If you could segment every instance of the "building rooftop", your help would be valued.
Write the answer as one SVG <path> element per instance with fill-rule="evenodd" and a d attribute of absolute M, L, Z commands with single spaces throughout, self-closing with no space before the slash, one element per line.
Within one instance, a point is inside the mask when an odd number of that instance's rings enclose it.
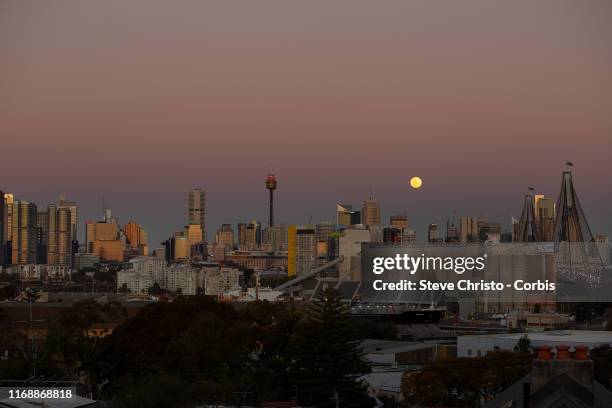
<path fill-rule="evenodd" d="M 514 340 L 518 341 L 523 335 L 527 334 L 528 338 L 532 341 L 555 343 L 569 342 L 592 343 L 612 343 L 612 331 L 573 330 L 556 330 L 554 331 L 519 333 L 489 334 L 479 335 L 471 335 L 466 337 L 491 338 Z"/>

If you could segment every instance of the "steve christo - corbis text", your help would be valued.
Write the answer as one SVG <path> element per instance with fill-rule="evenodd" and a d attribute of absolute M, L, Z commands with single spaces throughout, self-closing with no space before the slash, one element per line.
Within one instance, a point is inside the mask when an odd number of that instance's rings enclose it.
<path fill-rule="evenodd" d="M 508 288 L 520 291 L 555 291 L 556 287 L 555 283 L 548 280 L 538 280 L 534 282 L 529 282 L 519 279 L 512 282 L 513 283 L 480 280 L 476 281 L 465 279 L 454 282 L 438 282 L 422 279 L 416 281 L 405 279 L 388 283 L 382 279 L 373 280 L 373 288 L 378 291 L 392 290 L 409 291 L 420 291 L 439 290 L 452 291 L 456 290 L 465 291 L 501 291 Z M 468 271 L 484 271 L 487 255 L 479 257 L 431 257 L 423 255 L 415 257 L 404 254 L 398 254 L 393 257 L 374 257 L 372 264 L 372 272 L 376 275 L 380 275 L 387 271 L 395 270 L 408 273 L 410 276 L 419 271 L 452 271 L 460 275 Z"/>

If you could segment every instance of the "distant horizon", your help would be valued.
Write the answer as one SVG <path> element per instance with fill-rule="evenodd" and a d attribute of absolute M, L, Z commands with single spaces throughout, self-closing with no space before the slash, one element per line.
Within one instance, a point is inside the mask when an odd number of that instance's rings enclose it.
<path fill-rule="evenodd" d="M 408 219 L 408 228 L 416 230 L 418 241 L 426 240 L 427 228 L 430 224 L 438 224 L 441 236 L 445 236 L 446 220 L 453 221 L 458 228 L 459 217 L 477 217 L 502 224 L 502 232 L 510 231 L 512 218 L 519 219 L 522 207 L 524 195 L 529 193 L 526 187 L 524 192 L 517 196 L 515 211 L 511 214 L 505 220 L 488 216 L 484 212 L 472 213 L 458 213 L 434 216 L 431 220 L 419 220 L 415 222 L 415 218 L 407 211 L 388 211 L 375 194 L 374 195 L 381 208 L 381 225 L 385 226 L 389 225 L 389 218 L 394 215 L 406 215 Z M 160 246 L 161 242 L 170 237 L 187 225 L 187 189 L 185 193 L 184 208 L 184 223 L 164 232 L 153 222 L 153 229 L 145 222 L 140 221 L 137 216 L 128 216 L 116 211 L 109 202 L 108 197 L 105 195 L 106 208 L 111 210 L 113 217 L 118 218 L 120 227 L 131 221 L 137 222 L 145 229 L 149 237 L 148 244 L 151 251 Z M 206 191 L 207 197 L 207 232 L 208 242 L 213 242 L 216 231 L 224 224 L 231 224 L 235 234 L 237 223 L 248 223 L 255 220 L 261 223 L 263 229 L 268 226 L 268 194 L 267 190 L 262 195 L 261 200 L 255 212 L 260 216 L 242 217 L 237 216 L 232 220 L 228 220 L 216 222 L 218 215 L 210 216 L 208 206 L 210 199 L 205 187 L 199 187 Z M 305 221 L 295 222 L 278 218 L 278 190 L 275 190 L 275 225 L 294 225 L 317 224 L 327 222 L 336 223 L 335 205 L 340 204 L 352 205 L 355 210 L 361 211 L 363 202 L 369 195 L 364 196 L 363 201 L 353 202 L 340 201 L 328 204 L 330 218 L 312 218 L 312 222 Z M 80 244 L 84 242 L 84 226 L 86 222 L 95 222 L 103 220 L 102 200 L 100 206 L 98 217 L 93 214 L 97 213 L 90 208 L 84 210 L 83 206 L 77 201 L 79 220 L 78 231 Z M 610 237 L 610 232 L 599 229 L 588 212 L 589 205 L 584 203 L 578 187 L 576 189 L 581 205 L 585 208 L 587 219 L 593 235 L 604 234 Z M 47 208 L 48 204 L 57 203 L 57 199 L 43 204 L 0 187 L 0 191 L 14 194 L 16 200 L 22 200 L 31 202 L 37 205 L 39 211 L 43 211 Z M 559 193 L 553 196 L 548 194 L 543 195 L 557 203 Z M 420 194 L 420 190 L 413 190 L 408 185 L 404 187 L 415 195 Z M 58 193 L 57 198 L 62 194 L 69 200 L 74 201 L 70 193 Z M 168 218 L 174 220 L 179 218 L 177 214 L 170 214 Z M 536 194 L 542 194 L 536 189 L 530 193 Z M 150 239 L 155 236 L 160 238 Z M 266 189 L 262 184 L 262 190 Z M 88 214 L 87 218 L 82 214 Z"/>

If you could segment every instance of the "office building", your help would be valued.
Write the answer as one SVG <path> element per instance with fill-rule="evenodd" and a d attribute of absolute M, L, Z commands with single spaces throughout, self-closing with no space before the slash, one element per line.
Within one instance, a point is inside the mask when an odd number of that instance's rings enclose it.
<path fill-rule="evenodd" d="M 459 235 L 459 231 L 453 222 L 449 220 L 447 220 L 446 229 L 446 237 L 445 241 L 448 242 L 459 242 L 460 238 Z"/>
<path fill-rule="evenodd" d="M 309 225 L 296 228 L 295 247 L 295 264 L 297 277 L 307 273 L 314 269 L 318 266 L 317 257 L 317 236 L 314 226 Z"/>
<path fill-rule="evenodd" d="M 286 227 L 283 225 L 275 225 L 265 229 L 262 239 L 262 249 L 269 251 L 277 251 L 281 250 L 285 247 L 285 243 Z"/>
<path fill-rule="evenodd" d="M 381 225 L 381 210 L 379 205 L 376 199 L 372 196 L 364 201 L 362 209 L 362 223 L 367 226 L 372 225 Z"/>
<path fill-rule="evenodd" d="M 261 225 L 257 220 L 253 220 L 246 226 L 245 233 L 245 240 L 244 249 L 251 250 L 258 249 L 261 243 Z"/>
<path fill-rule="evenodd" d="M 437 243 L 442 242 L 442 238 L 440 236 L 437 224 L 430 224 L 428 228 L 428 242 L 433 243 Z"/>
<path fill-rule="evenodd" d="M 132 250 L 137 252 L 140 255 L 148 255 L 148 239 L 147 234 L 144 228 L 139 224 L 133 221 L 129 221 L 123 228 L 123 232 L 126 238 L 126 243 Z"/>
<path fill-rule="evenodd" d="M 190 191 L 188 197 L 188 225 L 194 224 L 198 224 L 201 226 L 202 234 L 202 239 L 199 241 L 206 241 L 206 192 L 199 188 L 195 188 Z"/>
<path fill-rule="evenodd" d="M 105 214 L 105 221 L 99 222 L 86 222 L 86 240 L 87 252 L 99 256 L 102 261 L 115 262 L 120 262 L 124 261 L 125 242 L 119 231 L 118 225 L 112 217 L 109 209 Z"/>
<path fill-rule="evenodd" d="M 408 227 L 408 220 L 406 215 L 392 215 L 390 218 L 390 226 L 396 228 L 403 230 L 403 229 Z"/>
<path fill-rule="evenodd" d="M 0 189 L 0 267 L 6 266 L 5 262 L 6 240 L 6 230 L 5 232 L 6 224 L 6 215 L 4 193 Z"/>
<path fill-rule="evenodd" d="M 65 196 L 60 195 L 58 205 L 59 209 L 65 208 L 69 210 L 70 216 L 70 222 L 71 234 L 72 240 L 78 240 L 78 208 L 76 202 L 67 200 Z"/>
<path fill-rule="evenodd" d="M 360 211 L 353 210 L 352 206 L 347 204 L 337 204 L 336 208 L 337 220 L 337 224 L 348 227 L 362 223 L 361 222 L 361 215 Z"/>
<path fill-rule="evenodd" d="M 342 236 L 339 239 L 339 253 L 342 258 L 342 261 L 339 266 L 339 274 L 340 279 L 357 280 L 361 280 L 361 265 L 362 261 L 361 256 L 362 243 L 371 242 L 371 236 L 370 231 L 362 226 L 344 229 Z"/>
<path fill-rule="evenodd" d="M 237 226 L 238 244 L 238 248 L 243 249 L 247 248 L 246 247 L 246 230 L 247 224 L 245 223 L 238 223 Z"/>
<path fill-rule="evenodd" d="M 48 264 L 48 211 L 37 211 L 37 264 Z"/>
<path fill-rule="evenodd" d="M 18 264 L 22 265 L 29 264 L 35 264 L 37 260 L 37 208 L 35 204 L 25 201 L 14 200 L 11 206 L 11 260 L 10 264 Z"/>
<path fill-rule="evenodd" d="M 10 265 L 12 260 L 12 205 L 14 201 L 14 196 L 10 193 L 4 193 L 0 198 L 0 200 L 3 196 L 4 213 L 4 218 L 3 216 L 4 224 L 4 244 L 3 253 L 4 265 Z"/>
<path fill-rule="evenodd" d="M 311 225 L 301 226 L 292 225 L 288 227 L 288 250 L 287 254 L 288 264 L 288 276 L 299 276 L 309 272 L 318 266 L 317 245 L 317 236 L 315 226 Z"/>
<path fill-rule="evenodd" d="M 552 241 L 553 237 L 556 214 L 556 204 L 553 200 L 542 195 L 535 195 L 535 211 L 536 223 L 539 233 L 540 240 L 548 242 Z"/>
<path fill-rule="evenodd" d="M 215 242 L 220 245 L 228 251 L 230 251 L 233 249 L 234 241 L 234 233 L 231 224 L 222 224 L 220 228 L 217 231 L 215 238 Z"/>
<path fill-rule="evenodd" d="M 72 224 L 72 210 L 68 207 L 64 207 L 60 208 L 54 204 L 49 204 L 46 212 L 38 214 L 38 226 L 40 233 L 40 248 L 46 247 L 46 263 L 50 265 L 66 266 L 68 267 L 72 266 L 72 243 L 73 239 L 72 234 L 76 230 Z"/>
<path fill-rule="evenodd" d="M 173 249 L 172 253 L 173 257 L 173 260 L 177 262 L 181 262 L 189 260 L 191 253 L 191 246 L 186 236 L 176 236 L 172 238 L 172 245 Z"/>
<path fill-rule="evenodd" d="M 479 240 L 478 225 L 478 217 L 461 217 L 459 224 L 459 239 L 461 243 L 476 242 Z"/>

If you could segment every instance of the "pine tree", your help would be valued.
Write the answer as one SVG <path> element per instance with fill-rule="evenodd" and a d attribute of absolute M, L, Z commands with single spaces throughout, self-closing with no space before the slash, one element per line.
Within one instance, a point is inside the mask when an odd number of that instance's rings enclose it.
<path fill-rule="evenodd" d="M 297 330 L 290 352 L 292 361 L 290 381 L 295 388 L 298 401 L 301 406 L 335 407 L 338 399 L 340 407 L 372 407 L 375 401 L 368 396 L 366 385 L 360 378 L 371 370 L 363 358 L 363 353 L 358 341 L 354 340 L 352 324 L 348 315 L 348 306 L 342 302 L 337 292 L 332 289 L 326 289 L 312 307 L 305 320 Z"/>

